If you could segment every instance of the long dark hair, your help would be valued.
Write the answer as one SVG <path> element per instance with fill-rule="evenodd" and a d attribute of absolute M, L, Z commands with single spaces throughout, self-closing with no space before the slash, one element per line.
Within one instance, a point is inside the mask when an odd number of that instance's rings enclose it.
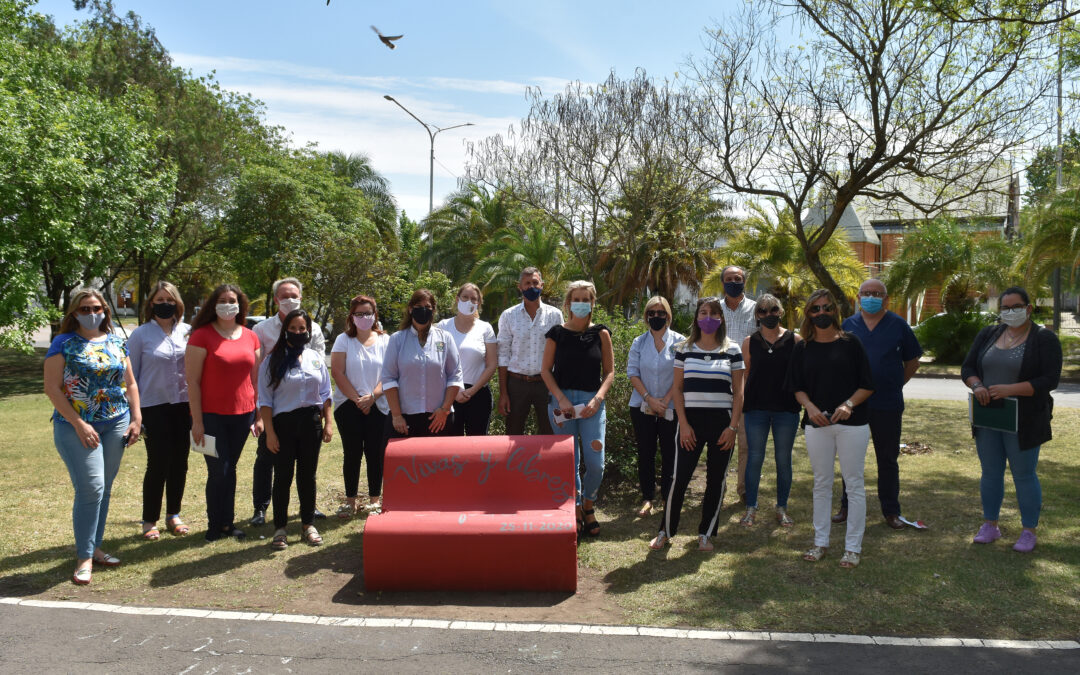
<path fill-rule="evenodd" d="M 276 343 L 269 356 L 268 370 L 270 377 L 270 388 L 276 389 L 285 374 L 297 361 L 299 353 L 290 359 L 287 351 L 288 343 L 287 339 L 288 327 L 295 318 L 300 317 L 304 318 L 308 335 L 312 335 L 312 322 L 309 314 L 304 309 L 296 309 L 289 313 L 282 322 L 281 329 Z"/>
<path fill-rule="evenodd" d="M 191 322 L 191 328 L 192 332 L 204 325 L 212 323 L 217 319 L 216 306 L 221 295 L 228 291 L 235 293 L 238 299 L 239 311 L 235 318 L 237 325 L 244 326 L 249 306 L 249 302 L 247 297 L 239 286 L 232 284 L 223 284 L 214 289 Z"/>
<path fill-rule="evenodd" d="M 699 298 L 696 305 L 689 335 L 683 343 L 686 348 L 693 346 L 701 338 L 702 334 L 701 330 L 697 323 L 697 316 L 703 306 L 708 305 L 720 312 L 721 316 L 722 322 L 716 333 L 718 343 L 722 347 L 727 344 L 726 327 L 726 320 L 723 313 L 722 300 L 714 296 L 707 296 L 709 297 Z"/>

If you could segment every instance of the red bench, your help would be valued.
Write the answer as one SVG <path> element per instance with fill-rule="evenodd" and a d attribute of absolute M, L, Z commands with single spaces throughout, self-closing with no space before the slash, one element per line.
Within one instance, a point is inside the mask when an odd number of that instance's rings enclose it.
<path fill-rule="evenodd" d="M 576 591 L 577 571 L 573 452 L 571 436 L 488 436 L 396 439 L 388 443 L 384 465 L 383 513 L 367 518 L 363 539 L 365 585 L 368 590 L 543 590 Z"/>

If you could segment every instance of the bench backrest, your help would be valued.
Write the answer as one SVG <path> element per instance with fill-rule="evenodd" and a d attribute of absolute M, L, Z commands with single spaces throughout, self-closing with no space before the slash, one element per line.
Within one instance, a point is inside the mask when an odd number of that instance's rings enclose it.
<path fill-rule="evenodd" d="M 572 436 L 488 436 L 409 438 L 389 440 L 384 463 L 383 510 L 448 511 L 480 511 L 504 513 L 527 509 L 552 509 L 573 508 L 575 490 Z"/>

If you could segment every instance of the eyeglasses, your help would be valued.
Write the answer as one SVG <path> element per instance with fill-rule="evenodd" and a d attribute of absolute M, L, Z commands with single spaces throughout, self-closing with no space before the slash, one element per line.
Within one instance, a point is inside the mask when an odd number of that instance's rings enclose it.
<path fill-rule="evenodd" d="M 1025 309 L 1027 305 L 1023 303 L 1019 303 L 1021 304 L 1017 304 L 1009 306 L 1001 306 L 1001 310 Z"/>
<path fill-rule="evenodd" d="M 767 315 L 779 315 L 781 311 L 779 307 L 773 307 L 770 309 L 761 309 L 757 310 L 757 314 L 762 316 Z"/>
<path fill-rule="evenodd" d="M 809 314 L 827 313 L 832 312 L 834 308 L 834 304 L 818 304 L 809 306 Z"/>
<path fill-rule="evenodd" d="M 104 307 L 101 305 L 97 305 L 95 306 L 80 306 L 77 310 L 79 314 L 86 315 L 102 313 L 104 311 Z"/>
<path fill-rule="evenodd" d="M 862 297 L 867 297 L 884 298 L 886 295 L 886 293 L 877 291 L 861 291 L 859 295 Z"/>
<path fill-rule="evenodd" d="M 655 318 L 653 317 L 667 318 L 667 312 L 663 310 L 652 310 L 646 312 L 646 318 Z"/>
<path fill-rule="evenodd" d="M 359 318 L 371 317 L 374 316 L 374 312 L 354 312 L 351 316 Z"/>

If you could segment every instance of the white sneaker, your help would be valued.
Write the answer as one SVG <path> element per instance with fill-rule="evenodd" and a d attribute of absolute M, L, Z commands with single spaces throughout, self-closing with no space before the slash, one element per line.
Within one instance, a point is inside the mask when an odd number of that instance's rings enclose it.
<path fill-rule="evenodd" d="M 714 550 L 714 546 L 710 539 L 710 537 L 706 535 L 699 535 L 699 551 L 710 552 Z"/>

